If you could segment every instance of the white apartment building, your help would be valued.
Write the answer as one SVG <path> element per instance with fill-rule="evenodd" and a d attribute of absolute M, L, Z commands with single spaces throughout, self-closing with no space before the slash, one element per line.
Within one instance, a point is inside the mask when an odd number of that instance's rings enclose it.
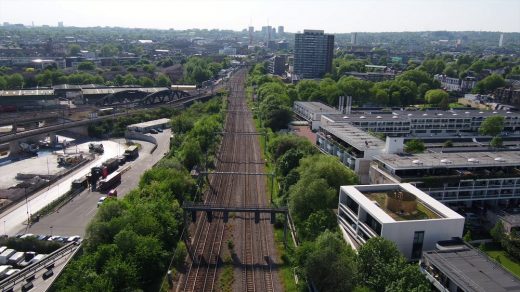
<path fill-rule="evenodd" d="M 381 236 L 395 243 L 402 254 L 410 260 L 420 259 L 423 251 L 433 250 L 437 242 L 455 237 L 462 237 L 464 225 L 464 217 L 455 212 L 441 203 L 410 184 L 392 184 L 370 185 L 344 186 L 340 188 L 338 211 L 338 220 L 340 228 L 346 241 L 355 248 L 365 243 L 369 238 Z"/>

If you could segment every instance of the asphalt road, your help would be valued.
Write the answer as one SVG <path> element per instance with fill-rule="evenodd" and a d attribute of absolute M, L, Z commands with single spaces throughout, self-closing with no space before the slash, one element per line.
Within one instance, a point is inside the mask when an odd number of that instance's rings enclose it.
<path fill-rule="evenodd" d="M 20 228 L 17 233 L 49 234 L 67 236 L 78 235 L 84 237 L 87 226 L 98 210 L 97 206 L 97 202 L 103 194 L 86 190 L 56 212 L 45 216 L 28 228 Z M 154 135 L 158 142 L 158 147 L 153 154 L 149 154 L 154 144 L 142 141 L 136 141 L 143 146 L 139 153 L 139 158 L 134 161 L 121 165 L 119 170 L 129 168 L 122 176 L 121 184 L 116 187 L 119 198 L 124 197 L 128 192 L 137 187 L 141 174 L 160 160 L 169 150 L 170 129 L 161 133 Z"/>

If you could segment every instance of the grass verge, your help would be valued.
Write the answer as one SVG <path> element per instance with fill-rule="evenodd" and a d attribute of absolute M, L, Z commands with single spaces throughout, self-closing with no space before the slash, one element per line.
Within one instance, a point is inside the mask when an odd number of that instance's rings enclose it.
<path fill-rule="evenodd" d="M 487 243 L 483 250 L 489 257 L 516 276 L 518 278 L 520 278 L 520 263 L 510 257 L 507 253 L 499 244 L 493 243 Z"/>
<path fill-rule="evenodd" d="M 220 291 L 227 292 L 231 292 L 233 287 L 234 277 L 234 272 L 232 264 L 226 264 L 223 268 L 222 272 L 219 278 L 219 284 L 218 282 L 219 289 Z"/>

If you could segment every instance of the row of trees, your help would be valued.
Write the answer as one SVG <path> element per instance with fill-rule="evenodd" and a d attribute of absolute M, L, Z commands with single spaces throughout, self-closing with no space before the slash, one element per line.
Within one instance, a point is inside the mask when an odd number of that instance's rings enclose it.
<path fill-rule="evenodd" d="M 277 109 L 283 105 L 290 107 L 295 100 L 313 101 L 320 101 L 336 107 L 339 96 L 352 96 L 354 105 L 372 104 L 382 106 L 404 106 L 411 105 L 424 101 L 426 93 L 430 92 L 427 102 L 439 104 L 448 104 L 448 99 L 445 91 L 439 99 L 438 95 L 439 91 L 430 91 L 437 88 L 441 85 L 427 73 L 420 70 L 409 70 L 401 74 L 394 80 L 375 82 L 367 81 L 348 76 L 341 77 L 337 82 L 331 78 L 325 78 L 320 81 L 308 80 L 302 80 L 296 85 L 286 85 L 276 78 L 265 75 L 265 64 L 257 64 L 251 71 L 250 84 L 257 87 L 258 97 L 269 106 L 273 100 L 275 94 L 278 101 Z"/>
<path fill-rule="evenodd" d="M 358 180 L 354 172 L 342 165 L 336 157 L 319 153 L 314 145 L 305 138 L 290 134 L 270 134 L 268 149 L 269 159 L 273 164 L 279 187 L 278 195 L 275 201 L 276 205 L 288 205 L 290 213 L 295 225 L 298 237 L 303 242 L 288 258 L 301 278 L 309 280 L 321 291 L 430 291 L 428 283 L 420 273 L 417 266 L 407 264 L 393 243 L 380 238 L 370 240 L 357 255 L 346 245 L 339 232 L 336 216 L 333 209 L 337 208 L 339 186 L 356 184 Z M 291 119 L 290 107 L 295 100 L 317 100 L 337 90 L 338 83 L 352 83 L 352 89 L 371 94 L 373 84 L 367 82 L 346 78 L 336 82 L 332 79 L 325 79 L 320 82 L 302 81 L 296 86 L 287 86 L 277 79 L 267 76 L 264 64 L 258 64 L 250 71 L 249 84 L 256 87 L 256 96 L 259 102 L 257 115 L 270 132 L 285 128 Z"/>
<path fill-rule="evenodd" d="M 184 82 L 189 83 L 193 83 L 200 84 L 204 81 L 217 77 L 219 71 L 225 68 L 229 67 L 229 60 L 225 59 L 221 62 L 217 62 L 213 61 L 209 58 L 207 58 L 196 56 L 188 58 L 184 65 Z"/>
<path fill-rule="evenodd" d="M 196 184 L 189 174 L 190 164 L 185 159 L 183 153 L 189 146 L 173 142 L 170 155 L 164 158 L 153 168 L 145 172 L 141 178 L 138 188 L 133 190 L 121 200 L 107 200 L 100 208 L 95 217 L 88 227 L 82 255 L 70 263 L 56 283 L 54 289 L 60 291 L 157 291 L 170 261 L 173 255 L 175 265 L 181 265 L 186 255 L 186 249 L 180 238 L 181 231 L 183 227 L 183 213 L 180 207 L 183 201 L 192 200 L 196 190 Z M 188 139 L 194 139 L 207 149 L 214 147 L 211 140 L 204 144 L 207 131 L 214 130 L 204 128 L 209 118 L 221 123 L 222 119 L 213 117 L 220 114 L 222 104 L 220 99 L 215 99 L 205 104 L 196 103 L 182 114 L 183 123 L 187 125 L 179 135 Z M 174 131 L 178 129 L 179 121 L 177 115 L 174 119 Z"/>
<path fill-rule="evenodd" d="M 339 234 L 327 230 L 317 237 L 315 241 L 309 241 L 304 243 L 296 250 L 295 259 L 298 274 L 307 279 L 311 279 L 319 291 L 355 291 L 360 292 L 377 291 L 392 291 L 396 292 L 407 291 L 421 292 L 432 291 L 430 284 L 421 273 L 416 265 L 407 263 L 405 258 L 401 254 L 394 243 L 380 237 L 371 238 L 358 250 L 357 255 L 344 241 Z"/>
<path fill-rule="evenodd" d="M 154 79 L 145 76 L 137 77 L 130 73 L 124 75 L 116 75 L 112 80 L 105 80 L 101 75 L 94 73 L 94 74 L 83 72 L 74 73 L 66 75 L 63 71 L 55 69 L 47 69 L 37 75 L 27 74 L 24 78 L 24 75 L 17 73 L 0 76 L 0 90 L 13 89 L 21 89 L 25 87 L 47 86 L 63 84 L 73 84 L 77 85 L 86 84 L 102 84 L 111 86 L 115 85 L 119 86 L 124 85 L 140 85 L 144 87 L 149 87 L 158 86 L 165 87 L 170 86 L 172 82 L 167 75 L 160 73 L 156 75 Z"/>

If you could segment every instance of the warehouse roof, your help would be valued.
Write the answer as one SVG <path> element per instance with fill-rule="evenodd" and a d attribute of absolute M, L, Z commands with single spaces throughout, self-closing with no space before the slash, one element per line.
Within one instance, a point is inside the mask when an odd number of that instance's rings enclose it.
<path fill-rule="evenodd" d="M 166 124 L 170 122 L 170 119 L 166 118 L 162 118 L 162 119 L 153 120 L 135 124 L 133 124 L 126 127 L 131 128 L 141 128 L 154 127 L 160 125 Z"/>

